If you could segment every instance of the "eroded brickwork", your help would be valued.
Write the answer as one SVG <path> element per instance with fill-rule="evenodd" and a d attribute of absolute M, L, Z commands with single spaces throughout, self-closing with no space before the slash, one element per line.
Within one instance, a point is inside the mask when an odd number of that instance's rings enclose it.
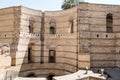
<path fill-rule="evenodd" d="M 89 3 L 81 3 L 78 5 L 70 9 L 59 11 L 47 11 L 43 12 L 39 10 L 36 10 L 28 8 L 21 6 L 6 8 L 0 10 L 0 43 L 8 43 L 10 46 L 10 51 L 12 62 L 11 60 L 11 65 L 14 69 L 15 70 L 19 72 L 19 76 L 29 76 L 29 73 L 35 73 L 34 76 L 39 76 L 37 77 L 43 76 L 47 77 L 49 75 L 63 75 L 75 72 L 79 69 L 84 69 L 87 67 L 91 69 L 102 68 L 111 68 L 118 67 L 120 66 L 119 53 L 119 47 L 120 39 L 119 41 L 120 36 L 119 32 L 120 30 L 119 26 L 120 26 L 119 20 L 120 16 L 119 12 L 120 6 L 116 5 L 91 4 Z M 106 17 L 108 13 L 112 14 L 113 22 L 112 26 L 113 32 L 109 33 L 106 30 Z"/>

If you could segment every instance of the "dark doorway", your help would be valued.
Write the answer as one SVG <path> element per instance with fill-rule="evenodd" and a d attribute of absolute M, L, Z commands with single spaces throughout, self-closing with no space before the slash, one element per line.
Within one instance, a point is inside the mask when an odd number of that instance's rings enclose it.
<path fill-rule="evenodd" d="M 49 63 L 55 63 L 56 61 L 56 51 L 54 50 L 49 50 Z"/>
<path fill-rule="evenodd" d="M 26 77 L 37 77 L 35 73 L 33 72 L 32 72 L 28 74 L 27 73 Z"/>
<path fill-rule="evenodd" d="M 47 78 L 47 80 L 53 80 L 53 77 L 56 75 L 52 74 L 49 74 Z"/>
<path fill-rule="evenodd" d="M 32 43 L 31 42 L 28 46 L 28 64 L 31 63 L 35 62 L 34 61 L 34 57 L 33 50 L 34 44 Z"/>
<path fill-rule="evenodd" d="M 32 47 L 31 44 L 28 48 L 28 63 L 32 63 Z"/>

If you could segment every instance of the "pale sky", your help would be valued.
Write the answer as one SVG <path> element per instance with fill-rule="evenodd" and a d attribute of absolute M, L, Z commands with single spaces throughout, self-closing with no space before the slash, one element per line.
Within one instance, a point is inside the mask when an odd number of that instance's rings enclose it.
<path fill-rule="evenodd" d="M 3 8 L 13 6 L 17 6 L 21 5 L 31 8 L 39 10 L 47 11 L 54 10 L 61 10 L 61 8 L 62 2 L 65 0 L 0 0 L 0 8 Z M 92 3 L 107 4 L 120 5 L 120 0 L 83 0 L 86 2 Z"/>

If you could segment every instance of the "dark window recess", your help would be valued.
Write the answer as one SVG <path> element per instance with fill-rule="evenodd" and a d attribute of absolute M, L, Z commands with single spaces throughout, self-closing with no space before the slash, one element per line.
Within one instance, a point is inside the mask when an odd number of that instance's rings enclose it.
<path fill-rule="evenodd" d="M 29 24 L 29 33 L 33 33 L 33 24 Z"/>
<path fill-rule="evenodd" d="M 51 28 L 50 26 L 50 34 L 55 34 L 56 33 L 55 29 L 56 28 L 52 26 Z"/>
<path fill-rule="evenodd" d="M 32 18 L 29 20 L 29 27 L 28 25 L 29 29 L 29 33 L 33 33 L 34 21 Z"/>
<path fill-rule="evenodd" d="M 49 63 L 55 63 L 56 61 L 56 51 L 54 50 L 49 50 Z"/>
<path fill-rule="evenodd" d="M 113 16 L 110 12 L 108 15 L 107 13 L 106 20 L 106 32 L 108 33 L 112 33 L 113 31 Z"/>
<path fill-rule="evenodd" d="M 105 36 L 108 37 L 108 35 Z"/>
<path fill-rule="evenodd" d="M 98 33 L 97 36 L 98 37 L 99 37 Z"/>
<path fill-rule="evenodd" d="M 32 48 L 30 47 L 28 47 L 28 63 L 32 63 Z"/>
<path fill-rule="evenodd" d="M 69 23 L 71 24 L 70 27 L 71 27 L 70 32 L 73 33 L 74 33 L 74 24 L 73 20 Z"/>

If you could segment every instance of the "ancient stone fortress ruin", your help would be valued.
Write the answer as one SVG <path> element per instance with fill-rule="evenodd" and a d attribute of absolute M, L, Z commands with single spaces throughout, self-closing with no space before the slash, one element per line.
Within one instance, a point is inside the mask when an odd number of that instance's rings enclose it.
<path fill-rule="evenodd" d="M 87 67 L 91 70 L 98 71 L 101 69 L 112 68 L 120 67 L 120 12 L 120 5 L 115 5 L 95 4 L 82 2 L 76 6 L 72 8 L 66 10 L 56 11 L 47 11 L 43 12 L 39 10 L 36 10 L 28 8 L 21 6 L 17 6 L 6 8 L 0 9 L 0 45 L 3 43 L 6 45 L 2 47 L 10 48 L 10 50 L 6 49 L 5 50 L 0 46 L 0 60 L 2 60 L 2 66 L 0 66 L 1 67 L 5 66 L 4 67 L 3 69 L 7 70 L 8 69 L 13 70 L 18 73 L 19 78 L 20 77 L 49 77 L 65 75 L 76 72 L 81 69 L 85 69 L 87 65 Z M 10 53 L 7 59 L 2 57 L 4 56 L 2 55 L 6 55 L 6 51 Z"/>

